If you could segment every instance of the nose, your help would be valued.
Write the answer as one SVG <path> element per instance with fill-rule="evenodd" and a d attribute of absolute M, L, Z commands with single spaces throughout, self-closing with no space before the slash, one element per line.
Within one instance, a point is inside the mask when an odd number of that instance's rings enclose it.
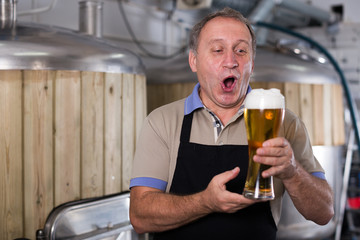
<path fill-rule="evenodd" d="M 234 52 L 231 51 L 229 52 L 225 55 L 224 63 L 223 61 L 223 66 L 230 69 L 238 67 L 239 65 L 237 61 L 236 56 Z"/>

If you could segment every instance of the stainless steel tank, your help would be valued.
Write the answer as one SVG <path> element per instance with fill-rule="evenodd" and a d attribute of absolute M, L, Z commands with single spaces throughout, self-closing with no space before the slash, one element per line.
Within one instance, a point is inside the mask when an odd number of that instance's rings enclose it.
<path fill-rule="evenodd" d="M 47 216 L 53 208 L 66 202 L 116 193 L 128 190 L 131 166 L 137 134 L 146 115 L 146 81 L 143 64 L 138 56 L 114 43 L 78 32 L 56 27 L 29 23 L 18 23 L 2 20 L 0 35 L 0 127 L 0 179 L 1 191 L 0 208 L 7 212 L 0 216 L 0 239 L 34 238 L 36 230 L 43 227 Z M 11 12 L 0 16 L 12 16 L 15 6 L 7 5 Z"/>
<path fill-rule="evenodd" d="M 340 204 L 340 194 L 342 186 L 342 167 L 343 150 L 344 150 L 343 146 L 313 146 L 314 154 L 326 172 L 326 178 L 334 192 L 334 197 L 335 205 L 334 203 L 335 216 L 329 223 L 323 226 L 320 226 L 311 221 L 306 220 L 302 215 L 298 213 L 288 194 L 284 195 L 282 212 L 280 222 L 278 226 L 278 231 L 277 238 L 280 239 L 292 240 L 303 239 L 329 239 L 334 233 L 339 220 Z"/>
<path fill-rule="evenodd" d="M 279 87 L 284 93 L 287 103 L 287 107 L 296 113 L 304 122 L 308 130 L 313 146 L 314 154 L 324 169 L 326 174 L 326 178 L 333 190 L 335 216 L 329 223 L 323 226 L 318 225 L 311 221 L 306 220 L 296 209 L 286 191 L 284 196 L 281 217 L 278 226 L 278 230 L 277 239 L 288 240 L 313 239 L 324 239 L 333 235 L 339 221 L 340 209 L 340 194 L 342 186 L 342 166 L 344 158 L 345 131 L 344 114 L 344 107 L 342 89 L 338 75 L 320 54 L 312 52 L 305 48 L 302 49 L 295 46 L 278 46 L 278 47 L 259 52 L 255 65 L 255 69 L 252 80 L 255 87 Z"/>
<path fill-rule="evenodd" d="M 144 74 L 144 67 L 140 59 L 133 53 L 115 44 L 100 38 L 96 38 L 67 29 L 36 24 L 28 23 L 18 23 L 15 29 L 2 30 L 0 34 L 0 53 L 0 70 L 7 70 L 23 69 L 38 70 L 75 70 L 105 72 Z"/>

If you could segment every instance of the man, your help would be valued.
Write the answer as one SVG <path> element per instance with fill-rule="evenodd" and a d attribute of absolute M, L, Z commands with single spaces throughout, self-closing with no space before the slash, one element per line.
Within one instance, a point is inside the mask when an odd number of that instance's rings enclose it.
<path fill-rule="evenodd" d="M 208 16 L 194 27 L 190 36 L 189 63 L 192 71 L 197 73 L 199 83 L 189 97 L 159 108 L 150 114 L 145 121 L 136 151 L 131 182 L 130 218 L 135 230 L 140 233 L 155 232 L 154 239 L 276 239 L 276 225 L 279 220 L 282 194 L 286 188 L 298 211 L 306 218 L 320 224 L 327 224 L 334 214 L 332 192 L 324 177 L 323 170 L 313 155 L 305 128 L 299 119 L 287 109 L 280 137 L 266 141 L 254 157 L 254 161 L 273 166 L 262 173 L 263 177 L 274 176 L 275 200 L 269 201 L 256 201 L 245 198 L 242 194 L 248 167 L 248 149 L 243 114 L 243 102 L 249 89 L 249 80 L 253 70 L 256 44 L 254 34 L 248 21 L 239 12 L 227 8 Z"/>

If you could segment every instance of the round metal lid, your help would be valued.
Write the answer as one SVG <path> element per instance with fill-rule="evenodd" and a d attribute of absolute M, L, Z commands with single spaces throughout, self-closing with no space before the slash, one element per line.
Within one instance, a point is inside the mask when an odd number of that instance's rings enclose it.
<path fill-rule="evenodd" d="M 287 51 L 281 51 L 277 48 L 273 47 L 267 47 L 259 46 L 257 48 L 254 71 L 250 81 L 259 82 L 288 82 L 312 84 L 340 83 L 339 77 L 331 65 L 314 61 L 312 59 L 299 55 L 293 54 Z M 196 74 L 192 72 L 188 64 L 188 57 L 184 54 L 179 57 L 167 61 L 159 67 L 146 69 L 146 74 L 148 83 L 164 83 L 187 82 L 197 82 L 197 78 Z"/>
<path fill-rule="evenodd" d="M 30 23 L 17 23 L 15 29 L 3 30 L 0 33 L 0 70 L 13 70 L 17 69 L 40 70 L 72 70 L 104 72 L 144 74 L 145 68 L 140 58 L 130 51 L 104 39 L 97 38 L 66 29 L 62 28 Z"/>
<path fill-rule="evenodd" d="M 328 62 L 322 63 L 318 61 L 316 57 L 313 57 L 304 53 L 293 53 L 290 49 L 286 49 L 270 47 L 259 47 L 256 54 L 254 70 L 251 81 L 260 82 L 289 82 L 311 84 L 336 84 L 340 83 L 339 77 L 332 66 Z"/>

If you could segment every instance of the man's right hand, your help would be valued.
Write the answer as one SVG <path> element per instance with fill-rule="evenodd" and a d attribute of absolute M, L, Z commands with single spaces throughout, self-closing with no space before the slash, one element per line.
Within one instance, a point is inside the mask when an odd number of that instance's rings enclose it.
<path fill-rule="evenodd" d="M 221 212 L 232 213 L 255 203 L 256 201 L 245 198 L 243 195 L 226 191 L 226 183 L 235 178 L 241 170 L 237 167 L 233 169 L 217 175 L 213 177 L 206 189 L 198 193 L 183 196 L 166 193 L 154 188 L 138 186 L 131 189 L 130 196 L 130 219 L 135 231 L 139 233 L 164 231 L 176 228 L 205 216 L 213 212 Z"/>
<path fill-rule="evenodd" d="M 211 210 L 211 212 L 220 212 L 233 213 L 241 209 L 258 202 L 253 200 L 245 198 L 244 196 L 236 193 L 230 192 L 226 190 L 226 183 L 232 180 L 238 175 L 240 171 L 239 166 L 233 169 L 222 173 L 217 175 L 212 179 L 207 188 L 203 191 L 203 195 L 204 201 L 208 206 Z"/>

